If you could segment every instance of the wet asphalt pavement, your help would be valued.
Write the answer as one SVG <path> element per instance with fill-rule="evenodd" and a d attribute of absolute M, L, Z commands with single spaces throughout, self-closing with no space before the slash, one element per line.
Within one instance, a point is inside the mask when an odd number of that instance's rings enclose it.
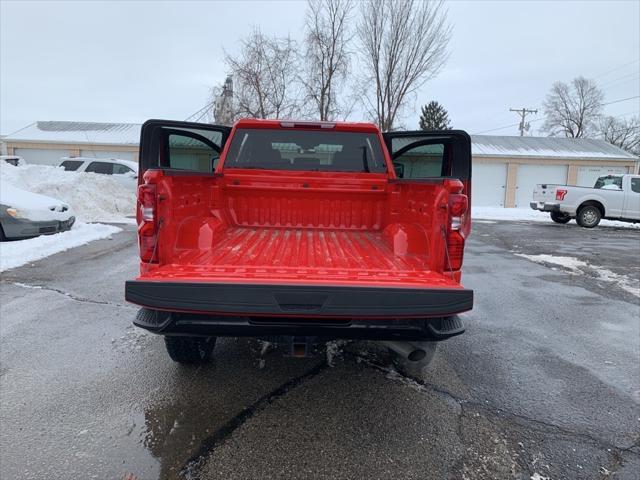
<path fill-rule="evenodd" d="M 213 365 L 189 369 L 170 362 L 161 339 L 130 325 L 137 308 L 123 302 L 124 279 L 135 277 L 137 266 L 134 229 L 2 274 L 0 301 L 0 479 L 122 479 L 127 472 L 141 479 L 353 478 L 490 479 L 638 479 L 640 470 L 640 298 L 595 272 L 604 269 L 636 281 L 640 276 L 640 231 L 609 228 L 585 230 L 571 224 L 478 221 L 468 246 L 463 284 L 475 290 L 475 309 L 464 316 L 467 333 L 441 344 L 435 360 L 421 378 L 412 380 L 394 372 L 388 354 L 375 343 L 334 344 L 335 354 L 308 359 L 292 359 L 251 339 L 219 339 Z M 515 254 L 573 256 L 592 265 L 578 272 L 520 257 Z"/>

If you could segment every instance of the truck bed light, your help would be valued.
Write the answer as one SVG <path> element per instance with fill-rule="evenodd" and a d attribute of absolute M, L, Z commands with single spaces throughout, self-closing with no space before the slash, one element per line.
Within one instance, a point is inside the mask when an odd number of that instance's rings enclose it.
<path fill-rule="evenodd" d="M 280 126 L 284 128 L 312 128 L 331 129 L 335 128 L 336 124 L 329 122 L 301 122 L 285 121 L 280 122 Z"/>

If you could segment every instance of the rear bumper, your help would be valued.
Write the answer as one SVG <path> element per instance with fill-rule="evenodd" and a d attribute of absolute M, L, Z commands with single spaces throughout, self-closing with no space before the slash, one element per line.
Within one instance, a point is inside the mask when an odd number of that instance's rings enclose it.
<path fill-rule="evenodd" d="M 236 337 L 248 337 L 261 338 L 278 343 L 286 343 L 287 338 L 304 338 L 308 341 L 342 339 L 394 340 L 423 341 L 441 341 L 464 333 L 464 326 L 461 319 L 457 316 L 423 319 L 344 319 L 276 317 L 263 317 L 217 316 L 201 314 L 173 313 L 141 308 L 133 324 L 157 334 L 169 336 L 184 335 L 193 336 Z"/>
<path fill-rule="evenodd" d="M 530 202 L 530 206 L 532 209 L 547 212 L 559 212 L 560 210 L 560 205 L 557 203 L 535 202 Z"/>
<path fill-rule="evenodd" d="M 126 282 L 125 297 L 127 301 L 151 309 L 160 311 L 223 315 L 292 317 L 365 318 L 415 318 L 444 317 L 471 310 L 473 305 L 473 291 L 466 289 L 431 289 L 372 287 L 344 287 L 277 285 L 168 282 L 154 282 L 134 280 Z"/>

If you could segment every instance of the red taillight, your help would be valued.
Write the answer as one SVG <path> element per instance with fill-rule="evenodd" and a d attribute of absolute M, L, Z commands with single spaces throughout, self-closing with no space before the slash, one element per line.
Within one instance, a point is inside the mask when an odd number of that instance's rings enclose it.
<path fill-rule="evenodd" d="M 468 199 L 466 195 L 462 194 L 453 194 L 449 196 L 449 205 L 450 215 L 453 217 L 460 217 L 466 213 L 468 209 Z"/>
<path fill-rule="evenodd" d="M 138 206 L 137 213 L 140 256 L 141 260 L 145 262 L 157 262 L 157 223 L 156 219 L 157 209 L 157 193 L 155 184 L 143 184 L 138 186 Z"/>
<path fill-rule="evenodd" d="M 446 267 L 447 270 L 452 271 L 460 270 L 462 266 L 465 242 L 464 238 L 459 230 L 453 230 L 449 232 L 447 243 L 448 261 Z"/>
<path fill-rule="evenodd" d="M 556 200 L 561 201 L 563 201 L 567 193 L 567 190 L 565 189 L 557 189 L 556 192 Z"/>
<path fill-rule="evenodd" d="M 138 187 L 138 197 L 140 220 L 146 222 L 155 222 L 156 197 L 156 184 L 143 184 Z"/>
<path fill-rule="evenodd" d="M 447 263 L 446 268 L 451 271 L 460 270 L 463 262 L 463 258 L 465 242 L 465 238 L 463 232 L 461 231 L 469 208 L 468 199 L 466 195 L 459 193 L 455 193 L 449 195 L 449 229 L 447 237 Z"/>

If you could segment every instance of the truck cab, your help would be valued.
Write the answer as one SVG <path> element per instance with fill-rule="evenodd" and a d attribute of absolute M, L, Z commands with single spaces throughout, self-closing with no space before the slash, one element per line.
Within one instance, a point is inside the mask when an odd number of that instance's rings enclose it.
<path fill-rule="evenodd" d="M 305 351 L 303 345 L 334 339 L 368 339 L 384 341 L 399 355 L 424 357 L 420 342 L 438 342 L 465 331 L 458 314 L 472 309 L 474 293 L 460 284 L 465 243 L 470 231 L 471 153 L 469 136 L 463 131 L 382 133 L 370 123 L 312 122 L 244 119 L 230 127 L 151 119 L 143 125 L 141 137 L 137 216 L 140 253 L 140 276 L 125 283 L 126 300 L 141 306 L 135 325 L 165 336 L 168 352 L 174 360 L 187 363 L 208 361 L 216 337 L 245 336 L 288 341 L 293 352 Z"/>

